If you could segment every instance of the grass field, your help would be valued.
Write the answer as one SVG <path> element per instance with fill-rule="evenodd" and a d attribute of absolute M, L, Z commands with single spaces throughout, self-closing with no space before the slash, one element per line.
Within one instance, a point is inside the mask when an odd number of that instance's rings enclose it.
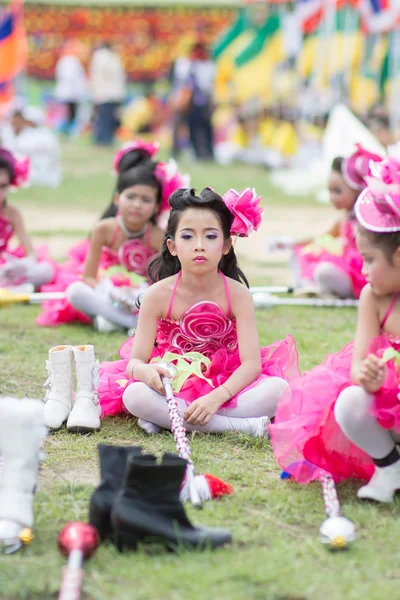
<path fill-rule="evenodd" d="M 187 508 L 192 520 L 198 524 L 227 526 L 231 529 L 234 541 L 230 547 L 215 552 L 170 554 L 155 546 L 141 546 L 139 553 L 119 555 L 113 547 L 102 546 L 85 568 L 84 598 L 100 600 L 112 598 L 124 600 L 196 600 L 208 596 L 224 600 L 379 600 L 399 597 L 400 570 L 397 563 L 397 536 L 400 532 L 398 501 L 390 506 L 365 505 L 354 499 L 358 483 L 349 482 L 338 487 L 344 513 L 357 524 L 358 542 L 347 552 L 332 555 L 318 541 L 318 529 L 325 517 L 319 485 L 301 486 L 282 480 L 268 441 L 241 435 L 198 435 L 190 438 L 198 472 L 211 472 L 235 486 L 235 494 L 219 502 L 210 503 L 200 512 Z M 0 599 L 48 600 L 56 597 L 64 561 L 57 552 L 57 533 L 68 520 L 87 520 L 88 501 L 98 477 L 96 447 L 99 442 L 118 444 L 141 444 L 147 450 L 158 453 L 175 450 L 172 437 L 168 432 L 148 439 L 137 427 L 134 420 L 123 417 L 104 420 L 100 433 L 84 436 L 71 435 L 63 431 L 49 436 L 45 445 L 46 458 L 41 472 L 39 490 L 35 498 L 35 541 L 14 556 L 0 557 Z M 112 359 L 125 336 L 118 334 L 103 335 L 82 326 L 72 326 L 55 329 L 39 329 L 33 321 L 40 308 L 15 306 L 0 311 L 0 393 L 43 398 L 44 393 L 45 363 L 48 349 L 57 344 L 94 343 L 99 360 Z M 89 209 L 99 212 L 108 201 L 112 182 L 110 171 L 111 155 L 107 152 L 95 151 L 83 142 L 64 145 L 65 180 L 60 191 L 25 190 L 10 199 L 22 208 L 35 206 L 47 212 L 53 207 L 64 213 L 67 222 L 70 211 Z M 318 363 L 329 351 L 336 351 L 353 336 L 355 312 L 349 309 L 321 310 L 275 308 L 257 313 L 260 338 L 264 345 L 291 332 L 297 342 L 302 368 L 307 369 Z M 266 171 L 237 166 L 224 169 L 208 165 L 186 163 L 184 167 L 192 173 L 194 186 L 211 185 L 219 190 L 251 184 L 264 194 L 267 206 L 309 204 L 310 200 L 285 198 L 271 188 Z M 84 236 L 86 232 L 77 221 L 73 231 Z"/>

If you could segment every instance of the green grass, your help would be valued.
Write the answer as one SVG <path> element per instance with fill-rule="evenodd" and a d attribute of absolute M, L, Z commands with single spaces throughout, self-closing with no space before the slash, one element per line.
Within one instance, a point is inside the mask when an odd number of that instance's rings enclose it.
<path fill-rule="evenodd" d="M 305 487 L 281 480 L 269 442 L 242 435 L 203 435 L 191 437 L 193 455 L 198 472 L 210 472 L 234 485 L 235 494 L 221 501 L 207 504 L 200 513 L 188 507 L 190 518 L 198 524 L 227 526 L 231 529 L 234 541 L 231 546 L 214 552 L 169 554 L 157 547 L 141 546 L 138 553 L 121 555 L 112 547 L 101 546 L 96 555 L 85 567 L 84 598 L 100 600 L 112 598 L 124 600 L 196 600 L 207 595 L 224 600 L 345 600 L 399 598 L 400 571 L 396 561 L 400 522 L 398 518 L 398 501 L 388 507 L 358 503 L 355 495 L 357 484 L 348 482 L 339 486 L 339 493 L 345 515 L 355 522 L 359 541 L 347 552 L 332 555 L 317 541 L 318 529 L 325 517 L 320 489 L 316 483 Z M 118 444 L 140 444 L 159 455 L 165 450 L 174 451 L 173 437 L 167 432 L 153 438 L 145 437 L 132 418 L 105 419 L 99 434 L 83 436 L 72 435 L 62 431 L 48 437 L 45 446 L 46 458 L 41 471 L 39 491 L 35 497 L 35 541 L 16 555 L 0 558 L 0 599 L 46 600 L 56 597 L 64 561 L 57 551 L 57 533 L 68 520 L 87 519 L 88 503 L 98 473 L 96 447 L 99 442 Z M 47 350 L 53 345 L 94 343 L 99 360 L 112 360 L 124 336 L 119 334 L 101 335 L 84 326 L 71 326 L 54 329 L 39 329 L 34 323 L 39 307 L 14 306 L 0 311 L 0 393 L 43 398 Z M 312 310 L 305 308 L 274 308 L 257 314 L 260 337 L 263 346 L 290 333 L 296 338 L 302 369 L 310 369 L 328 353 L 339 350 L 353 335 L 355 312 L 350 309 Z M 56 204 L 65 209 L 104 206 L 113 182 L 109 174 L 110 154 L 96 151 L 81 142 L 64 146 L 66 178 L 60 191 L 26 190 L 14 198 L 20 206 L 36 201 L 38 207 Z M 271 188 L 265 171 L 241 166 L 224 169 L 188 163 L 195 185 L 212 184 L 218 189 L 250 183 L 262 188 L 270 203 L 282 202 L 280 194 Z M 86 165 L 89 175 L 75 176 L 74 168 Z"/>

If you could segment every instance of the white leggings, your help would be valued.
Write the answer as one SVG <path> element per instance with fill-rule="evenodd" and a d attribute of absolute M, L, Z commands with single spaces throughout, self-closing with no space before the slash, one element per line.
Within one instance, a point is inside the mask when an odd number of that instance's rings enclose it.
<path fill-rule="evenodd" d="M 55 270 L 52 264 L 46 261 L 42 261 L 36 263 L 29 267 L 27 274 L 27 281 L 37 287 L 50 283 L 53 279 L 55 274 Z"/>
<path fill-rule="evenodd" d="M 335 265 L 329 262 L 322 262 L 315 268 L 314 275 L 315 281 L 322 291 L 328 293 L 333 294 L 341 298 L 353 298 L 352 281 L 348 274 Z"/>
<path fill-rule="evenodd" d="M 102 293 L 83 282 L 79 281 L 71 284 L 67 289 L 66 293 L 69 303 L 76 309 L 90 317 L 101 316 L 107 320 L 121 327 L 128 328 L 135 327 L 137 322 L 137 315 L 133 315 L 114 307 L 111 301 L 107 295 Z"/>
<path fill-rule="evenodd" d="M 300 265 L 297 257 L 293 255 L 289 263 L 293 273 L 293 285 L 296 287 L 306 287 L 315 283 L 320 288 L 321 292 L 335 295 L 341 298 L 354 298 L 351 278 L 345 272 L 335 265 L 327 261 L 319 263 L 315 269 L 314 274 L 314 281 L 306 280 L 300 276 Z"/>
<path fill-rule="evenodd" d="M 226 409 L 221 409 L 212 417 L 206 426 L 194 426 L 184 423 L 189 432 L 193 430 L 217 433 L 228 431 L 242 432 L 255 436 L 262 435 L 264 421 L 261 417 L 273 417 L 279 400 L 282 395 L 289 387 L 288 383 L 283 379 L 276 377 L 269 377 L 256 386 L 238 396 L 236 408 Z M 133 415 L 166 429 L 170 429 L 170 422 L 166 399 L 142 382 L 135 382 L 128 386 L 123 395 L 123 402 L 128 411 Z M 179 409 L 182 416 L 187 411 L 187 405 L 183 400 L 179 400 Z"/>
<path fill-rule="evenodd" d="M 347 438 L 374 459 L 381 459 L 387 457 L 393 449 L 396 443 L 400 440 L 400 435 L 382 428 L 377 422 L 374 416 L 370 413 L 370 409 L 373 399 L 373 395 L 369 393 L 363 388 L 359 386 L 351 386 L 342 391 L 335 404 L 334 412 L 337 423 Z"/>

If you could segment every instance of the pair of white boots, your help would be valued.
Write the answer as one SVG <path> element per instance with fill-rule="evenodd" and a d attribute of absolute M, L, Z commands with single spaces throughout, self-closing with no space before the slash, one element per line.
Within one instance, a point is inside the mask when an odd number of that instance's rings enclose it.
<path fill-rule="evenodd" d="M 88 432 L 100 429 L 100 421 L 101 409 L 97 392 L 99 380 L 99 363 L 95 358 L 94 347 L 91 345 L 73 346 L 68 345 L 52 347 L 49 351 L 49 357 L 45 364 L 48 371 L 48 378 L 45 384 L 49 389 L 45 397 L 44 418 L 45 423 L 48 428 L 54 430 L 60 429 L 64 422 L 67 422 L 67 430 L 74 432 Z M 73 394 L 74 373 L 76 378 L 76 390 Z"/>
<path fill-rule="evenodd" d="M 29 543 L 31 536 L 29 530 L 33 524 L 33 513 L 32 506 L 38 471 L 42 455 L 41 448 L 47 432 L 44 422 L 44 409 L 42 401 L 27 399 L 19 400 L 15 398 L 0 396 L 0 551 L 10 553 L 19 549 L 23 543 Z"/>

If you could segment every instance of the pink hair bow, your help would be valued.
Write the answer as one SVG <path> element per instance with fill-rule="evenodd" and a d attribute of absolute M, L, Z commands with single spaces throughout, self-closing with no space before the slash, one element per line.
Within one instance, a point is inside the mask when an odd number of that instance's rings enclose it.
<path fill-rule="evenodd" d="M 222 197 L 227 207 L 234 216 L 234 218 L 231 229 L 231 235 L 235 235 L 241 237 L 248 237 L 249 234 L 258 229 L 261 223 L 264 210 L 260 205 L 262 197 L 257 195 L 255 189 L 246 188 L 240 192 L 230 188 Z"/>
<path fill-rule="evenodd" d="M 113 165 L 114 170 L 116 174 L 119 174 L 119 164 L 122 158 L 127 154 L 132 151 L 137 150 L 142 150 L 149 154 L 149 159 L 153 158 L 157 153 L 160 147 L 160 145 L 157 141 L 153 142 L 146 142 L 140 139 L 138 140 L 130 141 L 123 145 L 121 149 L 117 152 L 114 158 Z"/>
<path fill-rule="evenodd" d="M 178 170 L 177 164 L 175 160 L 171 159 L 167 163 L 161 162 L 158 163 L 155 170 L 155 175 L 162 187 L 162 192 L 160 213 L 170 210 L 169 199 L 172 193 L 178 189 L 189 187 L 190 179 L 188 175 L 182 175 Z"/>

